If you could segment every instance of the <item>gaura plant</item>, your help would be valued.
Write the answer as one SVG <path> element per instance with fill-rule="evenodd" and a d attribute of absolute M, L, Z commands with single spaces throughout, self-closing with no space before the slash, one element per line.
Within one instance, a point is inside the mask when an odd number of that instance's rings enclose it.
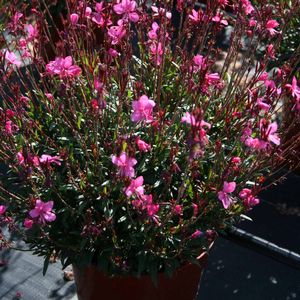
<path fill-rule="evenodd" d="M 255 6 L 248 0 L 208 0 L 205 7 L 199 7 L 195 1 L 143 1 L 120 0 L 116 1 L 65 1 L 66 13 L 60 16 L 63 28 L 56 27 L 48 8 L 44 1 L 33 1 L 16 10 L 14 5 L 5 8 L 11 19 L 2 34 L 6 36 L 6 46 L 1 51 L 1 96 L 0 127 L 1 133 L 0 156 L 2 166 L 0 192 L 0 224 L 25 241 L 34 253 L 45 257 L 45 270 L 51 256 L 55 255 L 61 259 L 64 267 L 70 264 L 95 264 L 110 275 L 139 275 L 149 273 L 154 279 L 160 271 L 170 275 L 179 266 L 188 262 L 197 262 L 196 257 L 208 247 L 217 232 L 230 225 L 259 203 L 258 193 L 269 185 L 263 185 L 267 177 L 279 173 L 293 168 L 299 155 L 295 150 L 300 142 L 299 134 L 291 141 L 281 142 L 280 111 L 284 101 L 288 101 L 291 110 L 296 116 L 294 121 L 283 128 L 297 125 L 300 108 L 300 87 L 293 68 L 299 60 L 299 50 L 282 67 L 266 72 L 268 65 L 276 60 L 276 53 L 292 15 L 299 13 L 299 1 L 291 1 L 291 5 L 271 1 Z M 225 53 L 218 48 L 217 38 L 225 31 L 229 34 L 229 47 Z M 2 247 L 15 247 L 2 230 L 0 237 Z M 50 31 L 57 35 L 54 44 Z"/>

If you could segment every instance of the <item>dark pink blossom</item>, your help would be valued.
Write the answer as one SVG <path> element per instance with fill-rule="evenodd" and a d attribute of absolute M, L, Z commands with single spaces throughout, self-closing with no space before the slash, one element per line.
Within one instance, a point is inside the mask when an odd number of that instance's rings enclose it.
<path fill-rule="evenodd" d="M 251 14 L 254 10 L 254 8 L 249 0 L 241 0 L 242 6 L 243 9 L 246 15 L 247 15 Z"/>
<path fill-rule="evenodd" d="M 120 43 L 122 38 L 126 35 L 126 29 L 123 24 L 123 21 L 121 20 L 119 20 L 117 26 L 111 26 L 108 31 L 108 35 L 109 35 L 112 41 L 111 44 L 114 45 L 118 44 Z"/>
<path fill-rule="evenodd" d="M 72 25 L 76 25 L 77 24 L 79 19 L 79 15 L 76 13 L 72 13 L 70 16 L 70 20 Z"/>
<path fill-rule="evenodd" d="M 266 25 L 266 29 L 272 37 L 273 36 L 275 35 L 280 32 L 274 29 L 279 26 L 279 23 L 275 20 L 270 20 L 268 21 L 267 21 Z"/>
<path fill-rule="evenodd" d="M 203 21 L 204 17 L 203 11 L 200 9 L 197 11 L 193 9 L 190 15 L 189 14 L 189 19 L 193 24 L 197 25 L 201 23 Z"/>
<path fill-rule="evenodd" d="M 257 205 L 260 203 L 260 200 L 252 195 L 252 191 L 250 189 L 244 188 L 239 194 L 240 198 L 243 199 L 243 203 L 247 210 L 248 210 Z"/>
<path fill-rule="evenodd" d="M 226 26 L 228 25 L 228 21 L 222 18 L 224 17 L 218 12 L 217 15 L 215 15 L 212 19 L 213 22 L 220 25 Z"/>
<path fill-rule="evenodd" d="M 296 101 L 300 101 L 300 88 L 297 84 L 297 80 L 295 76 L 294 75 L 292 82 L 292 84 L 286 84 L 285 87 L 289 89 L 293 97 L 294 97 L 298 100 Z"/>
<path fill-rule="evenodd" d="M 278 126 L 276 122 L 274 122 L 268 125 L 267 129 L 265 129 L 264 122 L 264 120 L 263 119 L 260 123 L 260 128 L 262 132 L 262 133 L 268 141 L 273 143 L 278 146 L 279 144 L 280 146 L 280 138 L 277 133 Z"/>
<path fill-rule="evenodd" d="M 23 165 L 25 162 L 25 161 L 22 151 L 19 151 L 17 154 L 17 158 L 19 165 Z"/>
<path fill-rule="evenodd" d="M 19 127 L 10 120 L 7 120 L 4 127 L 4 130 L 7 135 L 12 135 L 18 131 L 19 129 Z"/>
<path fill-rule="evenodd" d="M 240 157 L 236 156 L 238 157 L 233 157 L 231 160 L 232 163 L 235 164 L 241 164 L 242 161 Z"/>
<path fill-rule="evenodd" d="M 134 194 L 138 196 L 140 196 L 144 194 L 144 188 L 143 186 L 144 180 L 143 176 L 140 176 L 135 179 L 132 179 L 130 185 L 126 188 L 125 193 L 128 198 Z"/>
<path fill-rule="evenodd" d="M 257 99 L 257 104 L 258 108 L 262 110 L 268 112 L 271 107 L 271 105 L 264 102 L 264 98 L 262 97 Z"/>
<path fill-rule="evenodd" d="M 23 226 L 28 229 L 30 229 L 33 225 L 33 220 L 28 218 L 26 218 L 23 223 Z"/>
<path fill-rule="evenodd" d="M 148 32 L 148 37 L 153 40 L 157 40 L 158 36 L 158 32 L 160 27 L 159 26 L 156 22 L 153 22 L 151 27 L 153 28 Z"/>
<path fill-rule="evenodd" d="M 139 18 L 139 16 L 136 11 L 136 7 L 137 5 L 136 1 L 128 0 L 122 0 L 120 1 L 122 2 L 118 1 L 119 3 L 114 5 L 113 8 L 116 14 L 121 15 L 123 15 L 123 19 L 126 20 L 128 19 L 133 22 L 138 22 Z"/>
<path fill-rule="evenodd" d="M 175 215 L 177 215 L 181 216 L 183 213 L 183 209 L 182 205 L 178 205 L 180 204 L 176 205 L 175 206 L 173 211 Z"/>
<path fill-rule="evenodd" d="M 227 210 L 233 201 L 230 195 L 228 194 L 233 193 L 236 187 L 236 183 L 234 182 L 229 182 L 225 181 L 223 186 L 223 190 L 218 192 L 218 197 L 219 199 L 222 203 L 224 208 Z"/>
<path fill-rule="evenodd" d="M 205 76 L 207 86 L 208 85 L 214 85 L 218 83 L 220 79 L 220 75 L 217 73 L 209 73 L 211 74 L 206 74 Z"/>
<path fill-rule="evenodd" d="M 164 51 L 163 52 L 163 47 L 161 42 L 153 42 L 150 46 L 150 54 L 152 59 L 158 67 L 159 66 L 160 66 L 162 62 L 162 58 Z"/>
<path fill-rule="evenodd" d="M 54 204 L 53 201 L 44 202 L 39 199 L 36 200 L 35 208 L 30 211 L 29 214 L 31 218 L 35 219 L 40 223 L 44 224 L 47 222 L 51 222 L 55 221 L 56 217 L 56 215 L 52 212 L 53 204 Z"/>
<path fill-rule="evenodd" d="M 85 16 L 86 18 L 90 18 L 92 14 L 92 10 L 91 7 L 87 6 L 85 10 Z"/>
<path fill-rule="evenodd" d="M 120 53 L 114 49 L 112 48 L 110 48 L 108 52 L 108 53 L 112 58 L 116 58 L 116 57 L 120 56 Z"/>
<path fill-rule="evenodd" d="M 196 239 L 202 236 L 203 234 L 203 232 L 199 230 L 197 230 L 191 235 L 191 239 Z"/>
<path fill-rule="evenodd" d="M 144 121 L 147 123 L 151 123 L 153 120 L 152 112 L 153 114 L 153 108 L 155 107 L 155 103 L 154 101 L 149 99 L 146 95 L 144 95 L 140 97 L 138 101 L 133 101 L 132 107 L 134 111 L 133 112 L 131 116 L 131 121 L 136 122 Z"/>
<path fill-rule="evenodd" d="M 196 54 L 198 55 L 194 56 L 193 61 L 193 71 L 196 72 L 203 70 L 207 67 L 206 61 L 206 57 L 205 59 L 202 55 Z"/>
<path fill-rule="evenodd" d="M 68 77 L 76 77 L 80 75 L 81 73 L 81 69 L 78 65 L 73 65 L 73 60 L 71 56 L 68 56 L 64 58 L 62 57 L 57 57 L 54 61 L 50 61 L 46 66 L 46 72 L 51 75 L 59 75 L 61 79 Z"/>
<path fill-rule="evenodd" d="M 136 143 L 137 145 L 139 150 L 143 152 L 147 152 L 151 150 L 151 146 L 142 140 L 138 137 L 137 136 Z"/>
<path fill-rule="evenodd" d="M 271 44 L 266 47 L 266 52 L 268 56 L 272 59 L 275 59 L 275 53 L 274 46 Z"/>
<path fill-rule="evenodd" d="M 122 152 L 120 156 L 118 157 L 114 155 L 112 157 L 112 163 L 116 165 L 118 168 L 118 172 L 120 176 L 125 177 L 125 176 L 129 177 L 133 177 L 135 176 L 135 172 L 133 166 L 137 164 L 137 163 L 136 159 L 128 157 L 127 153 L 126 152 Z"/>
<path fill-rule="evenodd" d="M 4 205 L 0 205 L 0 216 L 5 214 L 7 207 Z"/>

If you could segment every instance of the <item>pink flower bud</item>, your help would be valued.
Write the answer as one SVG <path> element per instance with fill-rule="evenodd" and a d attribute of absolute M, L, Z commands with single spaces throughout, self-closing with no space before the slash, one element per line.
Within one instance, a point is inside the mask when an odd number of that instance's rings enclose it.
<path fill-rule="evenodd" d="M 26 218 L 24 221 L 23 225 L 25 226 L 23 227 L 27 227 L 25 228 L 30 229 L 31 228 L 33 224 L 33 220 Z"/>
<path fill-rule="evenodd" d="M 92 11 L 91 7 L 86 7 L 85 13 L 85 17 L 89 18 L 91 16 L 92 12 Z"/>
<path fill-rule="evenodd" d="M 176 215 L 182 215 L 183 212 L 182 205 L 176 205 L 174 209 L 175 216 Z"/>
<path fill-rule="evenodd" d="M 192 240 L 193 239 L 199 238 L 202 234 L 203 236 L 203 232 L 199 230 L 196 230 L 191 236 Z"/>
<path fill-rule="evenodd" d="M 78 22 L 79 18 L 78 14 L 74 13 L 70 15 L 71 24 L 74 25 L 76 25 Z"/>
<path fill-rule="evenodd" d="M 6 211 L 6 206 L 2 205 L 0 205 L 0 215 L 3 215 Z"/>

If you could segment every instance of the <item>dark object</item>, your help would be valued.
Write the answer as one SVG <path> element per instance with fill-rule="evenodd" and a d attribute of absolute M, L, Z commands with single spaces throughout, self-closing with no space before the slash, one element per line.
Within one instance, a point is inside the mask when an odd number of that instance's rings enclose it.
<path fill-rule="evenodd" d="M 293 268 L 300 270 L 300 254 L 294 252 L 284 248 L 282 248 L 273 243 L 240 229 L 234 227 L 222 236 L 223 237 L 240 245 L 251 249 L 260 253 L 264 255 L 272 258 Z"/>

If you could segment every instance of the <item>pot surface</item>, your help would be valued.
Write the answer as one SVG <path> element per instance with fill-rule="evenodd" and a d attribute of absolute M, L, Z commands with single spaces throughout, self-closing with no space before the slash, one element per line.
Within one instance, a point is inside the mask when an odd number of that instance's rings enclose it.
<path fill-rule="evenodd" d="M 203 268 L 192 264 L 188 264 L 178 269 L 173 275 L 171 279 L 167 278 L 163 273 L 158 275 L 158 287 L 156 288 L 152 282 L 150 276 L 142 276 L 141 278 L 127 277 L 110 278 L 106 276 L 95 267 L 91 266 L 81 269 L 73 266 L 74 275 L 77 288 L 78 300 L 97 300 L 106 299 L 117 300 L 121 299 L 124 300 L 128 299 L 133 300 L 189 300 L 196 299 L 196 296 L 200 279 L 203 272 Z"/>

